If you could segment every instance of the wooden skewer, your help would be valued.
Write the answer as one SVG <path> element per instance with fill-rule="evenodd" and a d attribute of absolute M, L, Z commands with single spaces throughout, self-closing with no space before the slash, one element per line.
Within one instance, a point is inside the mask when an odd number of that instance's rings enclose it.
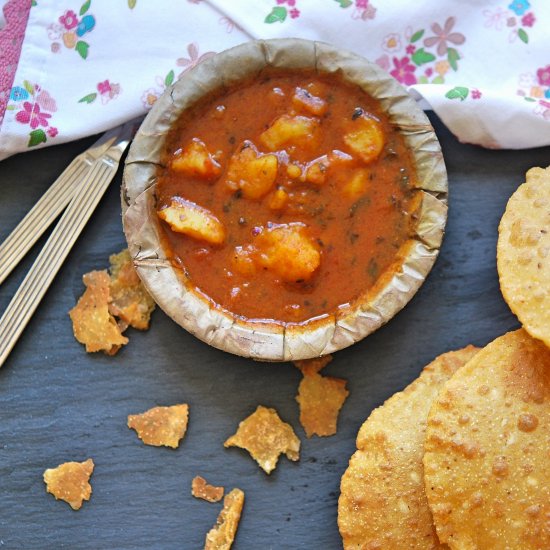
<path fill-rule="evenodd" d="M 109 149 L 107 154 L 96 161 L 78 189 L 36 260 L 0 319 L 0 367 L 2 366 L 33 314 L 75 242 L 89 219 L 114 176 L 117 170 L 119 161 L 131 138 L 131 134 L 121 131 L 121 137 L 126 136 Z"/>
<path fill-rule="evenodd" d="M 74 193 L 95 162 L 112 144 L 116 137 L 118 128 L 106 133 L 88 149 L 76 157 L 49 188 L 0 246 L 0 285 L 44 232 L 54 221 L 68 205 Z"/>

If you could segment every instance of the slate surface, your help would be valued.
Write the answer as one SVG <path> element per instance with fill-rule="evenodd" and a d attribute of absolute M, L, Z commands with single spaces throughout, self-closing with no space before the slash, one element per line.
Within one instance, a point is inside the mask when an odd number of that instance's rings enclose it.
<path fill-rule="evenodd" d="M 499 293 L 495 256 L 498 222 L 507 200 L 531 166 L 550 164 L 550 148 L 524 151 L 491 151 L 458 143 L 434 117 L 433 121 L 442 143 L 450 179 L 450 215 L 441 255 L 427 281 L 409 305 L 389 324 L 361 342 L 337 354 L 325 373 L 348 379 L 351 394 L 342 411 L 336 437 L 306 439 L 299 422 L 295 396 L 301 375 L 291 364 L 263 365 L 215 350 L 189 335 L 157 309 L 148 332 L 129 331 L 130 344 L 114 358 L 100 354 L 88 355 L 73 338 L 68 312 L 83 290 L 81 275 L 94 268 L 107 267 L 108 255 L 124 247 L 118 200 L 119 173 L 0 374 L 0 549 L 199 549 L 221 506 L 190 497 L 191 479 L 199 473 L 215 485 L 243 488 L 247 501 L 234 549 L 341 549 L 336 520 L 340 478 L 355 447 L 356 432 L 371 410 L 395 392 L 404 388 L 435 355 L 471 343 L 483 345 L 518 324 Z M 10 231 L 73 157 L 92 141 L 88 140 L 14 156 L 0 164 L 0 240 Z M 301 461 L 294 464 L 282 457 L 276 471 L 267 477 L 243 450 L 223 448 L 223 442 L 258 404 L 275 407 L 302 439 Z M 126 426 L 126 416 L 159 404 L 190 404 L 190 422 L 187 436 L 178 450 L 144 446 Z M 92 498 L 78 513 L 46 493 L 42 478 L 43 470 L 69 460 L 83 460 L 91 456 L 95 462 Z M 43 238 L 0 288 L 0 308 L 2 312 L 44 242 Z"/>

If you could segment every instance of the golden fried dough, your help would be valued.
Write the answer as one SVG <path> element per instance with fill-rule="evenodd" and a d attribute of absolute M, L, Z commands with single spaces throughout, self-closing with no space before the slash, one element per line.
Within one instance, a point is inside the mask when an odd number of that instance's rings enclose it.
<path fill-rule="evenodd" d="M 238 488 L 234 488 L 224 498 L 223 508 L 218 516 L 216 525 L 207 533 L 205 543 L 204 550 L 230 550 L 237 531 L 244 503 L 244 492 Z"/>
<path fill-rule="evenodd" d="M 87 352 L 96 352 L 102 350 L 109 355 L 113 355 L 124 345 L 128 343 L 128 339 L 122 335 L 120 327 L 109 311 L 110 293 L 110 280 L 107 270 L 90 272 L 83 275 L 83 281 L 87 289 L 79 299 L 76 306 L 70 310 L 69 314 L 73 324 L 74 337 L 81 343 L 85 344 Z"/>
<path fill-rule="evenodd" d="M 431 404 L 442 386 L 456 371 L 476 354 L 478 349 L 470 345 L 464 349 L 443 354 L 426 366 L 419 377 L 404 390 L 391 397 L 380 407 L 373 411 L 360 430 L 357 439 L 357 449 L 342 479 L 338 510 L 338 523 L 345 549 L 379 550 L 422 549 L 446 548 L 438 543 L 424 491 L 422 464 L 426 421 Z"/>
<path fill-rule="evenodd" d="M 333 360 L 333 356 L 329 354 L 322 357 L 302 360 L 298 360 L 293 362 L 296 367 L 301 371 L 304 376 L 311 374 L 318 373 Z"/>
<path fill-rule="evenodd" d="M 300 421 L 309 439 L 314 434 L 322 437 L 336 434 L 339 413 L 350 392 L 346 388 L 347 381 L 343 379 L 325 376 L 314 372 L 305 375 L 300 383 L 296 399 L 300 408 Z"/>
<path fill-rule="evenodd" d="M 291 426 L 281 420 L 275 409 L 265 407 L 260 405 L 253 414 L 240 422 L 237 432 L 225 441 L 224 446 L 228 447 L 235 446 L 246 449 L 263 470 L 268 474 L 276 467 L 280 454 L 284 453 L 289 460 L 295 461 L 299 460 L 300 441 Z"/>
<path fill-rule="evenodd" d="M 522 329 L 498 338 L 482 350 L 445 385 L 431 409 L 426 432 L 424 466 L 426 494 L 439 538 L 453 549 L 467 550 L 482 549 L 538 550 L 550 548 L 550 349 Z"/>
<path fill-rule="evenodd" d="M 205 500 L 209 502 L 217 502 L 223 498 L 224 492 L 224 487 L 219 487 L 211 485 L 201 476 L 195 476 L 192 481 L 192 495 L 197 498 Z"/>
<path fill-rule="evenodd" d="M 155 303 L 143 285 L 134 267 L 132 258 L 127 248 L 119 253 L 111 255 L 109 259 L 111 265 L 110 270 L 111 279 L 110 284 L 110 290 L 111 300 L 109 304 L 109 310 L 112 315 L 119 317 L 122 321 L 139 330 L 145 330 L 149 328 L 150 316 L 155 307 Z"/>
<path fill-rule="evenodd" d="M 141 414 L 129 415 L 127 423 L 128 427 L 135 430 L 140 438 L 145 444 L 155 446 L 166 446 L 174 448 L 178 447 L 186 432 L 187 428 L 189 412 L 189 408 L 187 404 L 180 404 L 176 405 L 164 407 L 163 406 L 155 407 Z"/>
<path fill-rule="evenodd" d="M 526 331 L 550 346 L 550 167 L 545 169 L 533 168 L 526 173 L 526 183 L 522 184 L 510 198 L 499 226 L 499 235 L 497 247 L 497 264 L 502 294 L 512 311 L 516 314 Z"/>
<path fill-rule="evenodd" d="M 88 459 L 83 462 L 67 462 L 60 465 L 55 468 L 45 470 L 43 477 L 48 492 L 54 495 L 56 499 L 62 500 L 66 502 L 75 510 L 80 509 L 84 500 L 89 500 L 92 492 L 92 490 L 89 480 L 94 469 L 94 463 L 92 459 Z"/>

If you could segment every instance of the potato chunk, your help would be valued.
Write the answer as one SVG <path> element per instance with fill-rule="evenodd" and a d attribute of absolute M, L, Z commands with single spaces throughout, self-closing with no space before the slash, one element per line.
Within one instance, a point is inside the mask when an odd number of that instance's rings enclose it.
<path fill-rule="evenodd" d="M 200 140 L 195 138 L 181 151 L 175 157 L 172 161 L 171 166 L 174 171 L 184 173 L 188 175 L 201 177 L 207 180 L 215 179 L 221 172 L 221 167 L 209 151 L 204 143 Z"/>
<path fill-rule="evenodd" d="M 377 120 L 368 116 L 362 115 L 353 120 L 354 130 L 348 133 L 344 136 L 344 141 L 348 147 L 362 159 L 365 163 L 369 163 L 377 159 L 383 149 L 384 143 L 384 137 L 381 125 Z"/>
<path fill-rule="evenodd" d="M 289 197 L 288 193 L 283 189 L 279 188 L 272 194 L 268 201 L 268 205 L 271 210 L 280 211 L 284 209 L 288 203 Z"/>
<path fill-rule="evenodd" d="M 301 177 L 302 173 L 302 171 L 301 167 L 297 164 L 289 164 L 287 167 L 287 176 L 292 179 L 296 179 Z"/>
<path fill-rule="evenodd" d="M 310 114 L 317 116 L 321 116 L 328 110 L 328 105 L 326 101 L 321 98 L 314 95 L 304 88 L 297 87 L 292 98 L 293 107 L 306 111 Z"/>
<path fill-rule="evenodd" d="M 355 170 L 343 186 L 342 190 L 344 195 L 354 200 L 359 198 L 365 194 L 367 190 L 369 182 L 370 171 L 364 168 Z"/>
<path fill-rule="evenodd" d="M 325 183 L 326 179 L 327 171 L 330 165 L 330 162 L 326 154 L 309 163 L 306 169 L 305 174 L 305 181 L 317 185 L 321 185 Z"/>
<path fill-rule="evenodd" d="M 309 279 L 320 265 L 321 255 L 316 245 L 307 235 L 305 231 L 305 225 L 301 223 L 274 225 L 263 230 L 254 240 L 254 245 L 258 252 L 256 256 L 258 262 L 261 266 L 270 270 L 283 280 L 289 282 L 295 282 Z"/>
<path fill-rule="evenodd" d="M 172 200 L 170 206 L 158 211 L 158 216 L 167 223 L 173 231 L 185 234 L 199 240 L 203 240 L 213 244 L 222 244 L 225 239 L 225 229 L 221 221 L 212 213 L 208 210 L 190 201 L 178 198 Z"/>
<path fill-rule="evenodd" d="M 300 180 L 306 182 L 316 185 L 320 185 L 324 184 L 330 170 L 334 174 L 339 168 L 343 168 L 351 162 L 353 161 L 353 157 L 339 150 L 335 149 L 326 154 L 319 157 L 311 161 L 306 165 L 304 173 L 301 175 Z"/>
<path fill-rule="evenodd" d="M 318 119 L 304 116 L 298 116 L 282 115 L 273 122 L 269 128 L 260 135 L 260 140 L 261 144 L 271 151 L 275 151 L 287 145 L 304 145 L 310 140 L 315 140 L 317 136 L 319 125 Z"/>
<path fill-rule="evenodd" d="M 277 175 L 278 163 L 278 159 L 274 154 L 261 155 L 250 141 L 245 141 L 239 152 L 233 155 L 229 162 L 227 177 L 227 183 L 230 188 L 235 189 L 241 189 L 244 196 L 250 199 L 259 199 L 266 195 L 273 187 Z"/>
<path fill-rule="evenodd" d="M 232 259 L 232 268 L 239 274 L 249 277 L 255 275 L 257 267 L 253 259 L 253 247 L 248 245 L 246 246 L 239 246 L 235 247 Z"/>

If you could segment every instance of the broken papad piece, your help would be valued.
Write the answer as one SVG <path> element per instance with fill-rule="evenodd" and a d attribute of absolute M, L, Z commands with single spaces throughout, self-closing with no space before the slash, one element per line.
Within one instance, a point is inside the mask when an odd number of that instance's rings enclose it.
<path fill-rule="evenodd" d="M 506 302 L 530 335 L 541 340 L 550 348 L 550 165 L 547 169 L 533 168 L 526 173 L 526 182 L 519 186 L 509 200 L 499 225 L 499 234 L 497 246 L 497 265 L 501 290 Z"/>
<path fill-rule="evenodd" d="M 339 412 L 348 396 L 349 392 L 346 388 L 347 381 L 343 379 L 325 376 L 314 372 L 305 375 L 300 383 L 296 399 L 300 408 L 300 421 L 309 439 L 312 435 L 323 436 L 330 436 L 335 434 L 337 430 L 337 423 Z"/>
<path fill-rule="evenodd" d="M 124 249 L 121 253 L 110 255 L 109 260 L 111 265 L 110 270 L 110 290 L 111 300 L 109 304 L 109 310 L 112 315 L 119 317 L 122 321 L 139 330 L 145 330 L 149 329 L 150 316 L 155 307 L 155 303 L 140 280 L 128 249 Z"/>
<path fill-rule="evenodd" d="M 188 421 L 188 416 L 189 408 L 187 404 L 179 404 L 171 406 L 160 406 L 152 408 L 141 414 L 129 415 L 127 423 L 128 427 L 135 430 L 138 436 L 145 444 L 155 446 L 165 446 L 174 448 L 178 447 L 186 432 Z"/>
<path fill-rule="evenodd" d="M 110 293 L 110 279 L 106 270 L 84 273 L 83 279 L 86 289 L 74 308 L 70 310 L 69 314 L 73 325 L 74 336 L 80 343 L 85 344 L 87 352 L 103 351 L 112 356 L 124 345 L 128 343 L 128 339 L 122 335 L 121 329 L 109 311 Z"/>
<path fill-rule="evenodd" d="M 299 360 L 293 362 L 296 367 L 301 371 L 304 376 L 308 374 L 318 373 L 333 360 L 333 356 L 329 354 L 324 356 L 316 358 L 309 359 Z"/>
<path fill-rule="evenodd" d="M 446 381 L 478 352 L 478 348 L 468 346 L 463 349 L 442 354 L 424 368 L 419 377 L 402 391 L 395 394 L 373 412 L 360 428 L 357 439 L 357 450 L 350 460 L 349 465 L 341 480 L 341 493 L 338 504 L 338 524 L 345 549 L 408 549 L 425 550 L 447 547 L 439 544 L 424 491 L 422 458 L 424 453 L 424 438 L 428 414 L 431 404 Z"/>
<path fill-rule="evenodd" d="M 201 476 L 195 476 L 192 481 L 192 496 L 201 499 L 205 500 L 209 502 L 218 502 L 223 497 L 224 493 L 224 488 L 211 485 Z"/>
<path fill-rule="evenodd" d="M 244 492 L 238 488 L 234 488 L 225 496 L 223 507 L 217 519 L 216 525 L 207 533 L 205 543 L 204 550 L 229 550 L 233 543 L 236 534 L 244 503 Z"/>
<path fill-rule="evenodd" d="M 92 459 L 88 459 L 83 462 L 67 462 L 60 465 L 55 468 L 45 470 L 43 477 L 48 493 L 50 493 L 58 500 L 62 500 L 66 502 L 75 510 L 80 509 L 84 500 L 89 501 L 92 491 L 89 481 L 94 469 L 94 463 Z"/>
<path fill-rule="evenodd" d="M 425 442 L 424 469 L 426 495 L 440 540 L 454 549 L 504 549 L 539 550 L 550 546 L 550 349 L 521 329 L 498 338 L 483 349 L 445 384 L 429 413 Z"/>
<path fill-rule="evenodd" d="M 289 460 L 295 461 L 299 460 L 300 441 L 291 426 L 281 420 L 275 409 L 265 407 L 260 405 L 253 414 L 240 422 L 237 432 L 225 441 L 224 447 L 236 446 L 246 450 L 268 475 L 276 467 L 280 453 L 284 453 Z"/>

